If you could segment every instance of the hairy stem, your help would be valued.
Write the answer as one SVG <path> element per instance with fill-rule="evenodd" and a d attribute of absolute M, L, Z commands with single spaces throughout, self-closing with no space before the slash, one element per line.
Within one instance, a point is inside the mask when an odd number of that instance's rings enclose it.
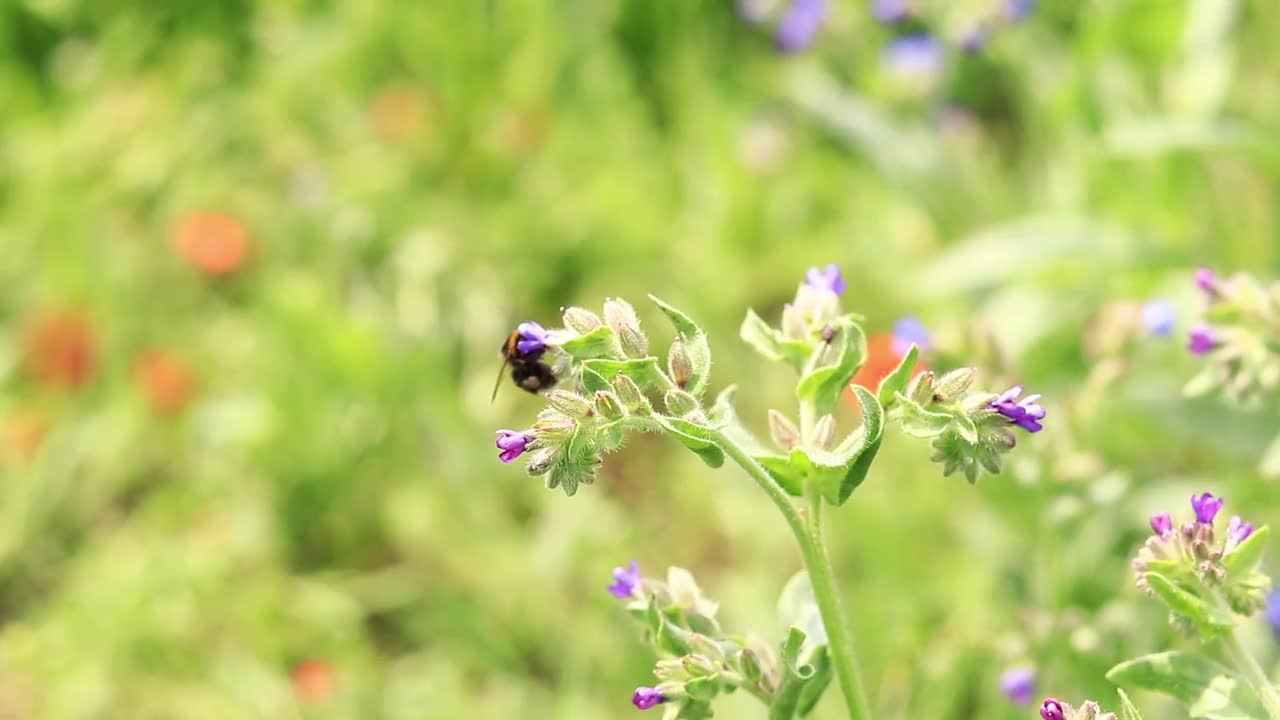
<path fill-rule="evenodd" d="M 823 623 L 828 635 L 829 649 L 835 674 L 845 699 L 850 720 L 870 720 L 870 713 L 860 679 L 851 633 L 843 611 L 831 564 L 822 538 L 821 519 L 821 499 L 815 492 L 811 494 L 807 521 L 786 493 L 753 457 L 721 432 L 717 431 L 714 436 L 717 443 L 764 491 L 782 514 L 800 547 Z"/>
<path fill-rule="evenodd" d="M 1263 705 L 1270 720 L 1280 720 L 1280 698 L 1275 685 L 1268 677 L 1257 661 L 1244 646 L 1234 628 L 1221 638 L 1236 668 L 1244 675 Z"/>

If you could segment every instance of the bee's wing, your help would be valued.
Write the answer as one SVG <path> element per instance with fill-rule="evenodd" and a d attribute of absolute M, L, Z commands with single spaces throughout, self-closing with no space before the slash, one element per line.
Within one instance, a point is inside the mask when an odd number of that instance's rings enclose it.
<path fill-rule="evenodd" d="M 500 366 L 492 393 L 491 399 L 491 403 L 496 399 L 496 395 L 502 383 L 504 375 L 509 363 L 508 359 L 504 357 L 503 361 Z"/>

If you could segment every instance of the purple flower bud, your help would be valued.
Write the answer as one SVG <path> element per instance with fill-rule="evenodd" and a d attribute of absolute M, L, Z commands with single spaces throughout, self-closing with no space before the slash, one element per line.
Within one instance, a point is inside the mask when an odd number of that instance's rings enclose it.
<path fill-rule="evenodd" d="M 1157 536 L 1163 536 L 1172 531 L 1173 525 L 1171 517 L 1168 512 L 1162 512 L 1151 515 L 1150 519 L 1150 524 L 1153 531 Z"/>
<path fill-rule="evenodd" d="M 517 327 L 517 332 L 519 336 L 516 346 L 517 351 L 530 359 L 535 359 L 545 353 L 548 334 L 545 328 L 536 322 L 530 321 L 520 323 Z"/>
<path fill-rule="evenodd" d="M 1268 595 L 1264 616 L 1267 622 L 1271 627 L 1276 636 L 1280 639 L 1280 589 L 1277 589 Z"/>
<path fill-rule="evenodd" d="M 931 78 L 938 74 L 943 64 L 943 47 L 930 35 L 919 33 L 901 37 L 889 44 L 882 53 L 882 62 L 891 70 L 901 75 L 914 77 Z"/>
<path fill-rule="evenodd" d="M 871 11 L 874 17 L 882 23 L 891 24 L 906 19 L 910 14 L 909 0 L 871 0 Z"/>
<path fill-rule="evenodd" d="M 1240 516 L 1236 515 L 1231 517 L 1228 528 L 1228 533 L 1225 548 L 1226 551 L 1230 551 L 1242 543 L 1250 537 L 1254 531 L 1254 526 L 1250 523 L 1242 520 Z"/>
<path fill-rule="evenodd" d="M 505 463 L 510 463 L 522 455 L 535 438 L 523 432 L 504 429 L 497 431 L 496 447 L 502 451 L 499 456 L 500 460 Z"/>
<path fill-rule="evenodd" d="M 614 596 L 620 599 L 626 599 L 632 597 L 641 582 L 642 578 L 638 563 L 632 559 L 627 567 L 615 567 L 612 573 L 615 582 L 607 587 L 608 591 Z"/>
<path fill-rule="evenodd" d="M 915 344 L 922 352 L 928 350 L 930 343 L 930 336 L 927 329 L 919 319 L 913 316 L 904 316 L 896 321 L 893 328 L 893 351 L 896 357 L 904 357 L 911 345 Z"/>
<path fill-rule="evenodd" d="M 1219 347 L 1220 342 L 1210 326 L 1200 324 L 1191 328 L 1189 332 L 1188 350 L 1192 353 L 1198 355 L 1203 355 L 1208 353 Z"/>
<path fill-rule="evenodd" d="M 1003 674 L 1000 681 L 1002 691 L 1009 700 L 1018 706 L 1026 706 L 1031 703 L 1035 692 L 1036 678 L 1034 671 L 1029 668 L 1013 668 Z"/>
<path fill-rule="evenodd" d="M 1209 296 L 1216 297 L 1219 295 L 1219 279 L 1214 271 L 1210 268 L 1206 266 L 1202 266 L 1195 271 L 1194 278 L 1196 285 Z"/>
<path fill-rule="evenodd" d="M 817 290 L 824 290 L 839 295 L 843 294 L 847 289 L 847 285 L 838 266 L 834 264 L 829 264 L 824 268 L 811 267 L 807 272 L 805 281 L 808 286 Z"/>
<path fill-rule="evenodd" d="M 1172 303 L 1165 300 L 1155 299 L 1144 304 L 1141 311 L 1141 321 L 1144 327 L 1153 335 L 1165 337 L 1171 335 L 1176 319 L 1176 309 Z"/>
<path fill-rule="evenodd" d="M 1029 396 L 1019 402 L 1015 402 L 1023 390 L 1023 386 L 1017 384 L 990 402 L 988 406 L 1009 419 L 1011 423 L 1031 433 L 1038 432 L 1044 428 L 1040 421 L 1046 417 L 1046 410 L 1036 401 L 1042 396 L 1038 394 Z"/>
<path fill-rule="evenodd" d="M 1223 506 L 1224 502 L 1222 498 L 1215 497 L 1210 493 L 1206 492 L 1198 496 L 1191 496 L 1191 504 L 1196 516 L 1197 522 L 1201 524 L 1212 524 L 1217 514 Z"/>
<path fill-rule="evenodd" d="M 641 686 L 636 689 L 633 695 L 632 702 L 637 709 L 644 710 L 650 709 L 658 704 L 666 702 L 667 698 L 655 688 L 651 687 Z"/>
<path fill-rule="evenodd" d="M 1066 714 L 1064 705 L 1059 701 L 1052 698 L 1044 700 L 1040 709 L 1040 715 L 1043 720 L 1065 720 Z"/>
<path fill-rule="evenodd" d="M 794 53 L 805 49 L 813 42 L 827 14 L 827 0 L 792 0 L 779 21 L 775 34 L 775 47 L 782 53 Z"/>
<path fill-rule="evenodd" d="M 1012 21 L 1017 21 L 1024 18 L 1035 10 L 1036 4 L 1034 0 L 1006 0 L 1005 7 L 1005 15 Z"/>

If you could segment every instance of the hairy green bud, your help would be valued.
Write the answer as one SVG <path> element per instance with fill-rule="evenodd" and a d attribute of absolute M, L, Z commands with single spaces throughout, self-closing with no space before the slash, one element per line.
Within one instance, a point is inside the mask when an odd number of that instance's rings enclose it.
<path fill-rule="evenodd" d="M 580 307 L 570 307 L 563 310 L 563 318 L 565 326 L 580 334 L 588 333 L 603 325 L 603 320 L 595 313 Z"/>
<path fill-rule="evenodd" d="M 556 448 L 547 447 L 536 451 L 530 456 L 527 465 L 527 470 L 530 475 L 539 476 L 547 472 L 556 460 L 558 452 Z"/>
<path fill-rule="evenodd" d="M 648 356 L 648 340 L 641 329 L 638 317 L 633 307 L 625 301 L 620 299 L 608 299 L 604 305 L 604 321 L 616 332 L 625 355 L 634 358 L 642 358 Z"/>
<path fill-rule="evenodd" d="M 585 398 L 573 392 L 562 390 L 552 390 L 545 394 L 548 405 L 573 418 L 586 418 L 592 413 L 591 403 Z"/>
<path fill-rule="evenodd" d="M 625 416 L 626 411 L 618 397 L 611 392 L 605 391 L 596 391 L 594 398 L 594 402 L 597 412 L 603 417 L 608 420 L 616 420 Z"/>
<path fill-rule="evenodd" d="M 667 409 L 671 414 L 682 417 L 700 409 L 700 405 L 697 399 L 692 395 L 682 390 L 674 389 L 667 391 L 663 399 Z"/>
<path fill-rule="evenodd" d="M 617 397 L 627 411 L 634 413 L 645 414 L 649 411 L 649 402 L 633 379 L 626 375 L 620 374 L 613 380 L 612 386 Z"/>
<path fill-rule="evenodd" d="M 816 448 L 821 449 L 825 449 L 829 448 L 835 437 L 836 429 L 835 419 L 832 415 L 827 414 L 818 419 L 813 428 L 813 436 L 811 440 L 811 445 Z"/>
<path fill-rule="evenodd" d="M 683 341 L 679 337 L 671 343 L 668 355 L 668 369 L 672 380 L 682 390 L 686 388 L 692 379 L 693 371 L 692 361 Z"/>
<path fill-rule="evenodd" d="M 771 439 L 779 447 L 788 451 L 798 446 L 801 441 L 801 432 L 792 421 L 779 411 L 770 408 L 768 412 L 768 421 Z"/>

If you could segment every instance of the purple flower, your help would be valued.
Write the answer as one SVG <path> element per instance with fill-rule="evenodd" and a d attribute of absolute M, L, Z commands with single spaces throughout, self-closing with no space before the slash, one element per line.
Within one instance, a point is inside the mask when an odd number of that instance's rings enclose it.
<path fill-rule="evenodd" d="M 1267 622 L 1271 627 L 1276 636 L 1280 638 L 1280 589 L 1277 589 L 1268 595 L 1264 616 Z"/>
<path fill-rule="evenodd" d="M 1043 720 L 1065 720 L 1066 715 L 1064 705 L 1059 701 L 1052 698 L 1044 700 L 1040 709 L 1040 715 Z"/>
<path fill-rule="evenodd" d="M 521 322 L 517 327 L 517 332 L 519 336 L 516 347 L 520 354 L 534 360 L 545 352 L 548 333 L 546 329 L 535 321 Z"/>
<path fill-rule="evenodd" d="M 1000 681 L 1002 691 L 1009 700 L 1018 706 L 1026 706 L 1030 704 L 1033 698 L 1036 682 L 1035 672 L 1029 668 L 1013 668 L 1003 674 Z"/>
<path fill-rule="evenodd" d="M 888 68 L 897 73 L 906 76 L 930 78 L 937 75 L 941 68 L 943 60 L 942 46 L 931 36 L 921 33 L 903 36 L 889 44 L 882 53 L 882 61 Z"/>
<path fill-rule="evenodd" d="M 1176 308 L 1170 301 L 1155 299 L 1144 304 L 1141 311 L 1141 321 L 1143 325 L 1151 334 L 1165 338 L 1171 334 L 1176 320 Z"/>
<path fill-rule="evenodd" d="M 910 14 L 909 0 L 871 0 L 871 12 L 878 21 L 888 24 L 892 24 L 907 18 Z"/>
<path fill-rule="evenodd" d="M 990 37 L 990 31 L 985 23 L 979 22 L 971 25 L 961 36 L 960 46 L 963 51 L 968 54 L 974 54 L 980 51 L 986 44 Z"/>
<path fill-rule="evenodd" d="M 504 429 L 497 431 L 496 447 L 502 451 L 499 456 L 500 460 L 505 463 L 511 463 L 525 452 L 535 437 L 523 432 Z"/>
<path fill-rule="evenodd" d="M 1046 417 L 1046 410 L 1037 402 L 1041 395 L 1037 394 L 1029 396 L 1019 402 L 1015 402 L 1023 390 L 1023 386 L 1016 385 L 991 401 L 987 406 L 1009 419 L 1011 423 L 1031 433 L 1038 432 L 1044 428 L 1040 421 Z"/>
<path fill-rule="evenodd" d="M 780 52 L 791 53 L 803 50 L 813 42 L 827 14 L 827 0 L 792 0 L 779 21 L 775 34 L 775 46 Z"/>
<path fill-rule="evenodd" d="M 1153 531 L 1157 536 L 1163 536 L 1172 531 L 1173 525 L 1171 517 L 1168 512 L 1162 512 L 1151 515 L 1150 519 L 1150 524 Z"/>
<path fill-rule="evenodd" d="M 1204 292 L 1212 297 L 1216 297 L 1219 293 L 1219 279 L 1214 271 L 1210 268 L 1206 266 L 1201 266 L 1194 272 L 1194 279 L 1197 286 Z"/>
<path fill-rule="evenodd" d="M 1201 524 L 1212 524 L 1217 514 L 1220 510 L 1224 503 L 1223 499 L 1212 495 L 1211 493 L 1206 492 L 1198 496 L 1193 495 L 1190 502 L 1195 513 L 1197 522 Z"/>
<path fill-rule="evenodd" d="M 655 688 L 651 687 L 641 686 L 636 689 L 633 695 L 632 702 L 637 709 L 644 710 L 650 709 L 658 704 L 666 702 L 667 698 Z"/>
<path fill-rule="evenodd" d="M 904 357 L 910 346 L 914 343 L 921 352 L 928 350 L 930 343 L 930 336 L 927 329 L 919 319 L 913 316 L 904 316 L 896 321 L 893 328 L 893 352 L 898 357 Z"/>
<path fill-rule="evenodd" d="M 608 591 L 614 596 L 620 599 L 632 598 L 636 589 L 640 584 L 642 579 L 638 563 L 632 559 L 627 567 L 615 567 L 612 573 L 615 582 L 607 587 Z"/>
<path fill-rule="evenodd" d="M 1010 20 L 1014 21 L 1021 20 L 1035 10 L 1036 4 L 1034 0 L 1006 0 L 1005 7 L 1005 14 Z"/>
<path fill-rule="evenodd" d="M 839 295 L 843 294 L 847 289 L 847 285 L 838 266 L 834 264 L 829 264 L 824 268 L 811 267 L 807 272 L 805 281 L 807 285 L 817 290 L 824 290 Z"/>
<path fill-rule="evenodd" d="M 1229 522 L 1227 539 L 1225 546 L 1225 550 L 1229 551 L 1238 546 L 1250 537 L 1254 531 L 1254 526 L 1250 522 L 1243 521 L 1241 517 L 1237 516 L 1232 516 Z"/>
<path fill-rule="evenodd" d="M 1196 355 L 1203 355 L 1208 353 L 1219 347 L 1220 343 L 1216 335 L 1210 327 L 1202 323 L 1191 328 L 1189 332 L 1189 338 L 1187 347 L 1190 352 Z"/>

